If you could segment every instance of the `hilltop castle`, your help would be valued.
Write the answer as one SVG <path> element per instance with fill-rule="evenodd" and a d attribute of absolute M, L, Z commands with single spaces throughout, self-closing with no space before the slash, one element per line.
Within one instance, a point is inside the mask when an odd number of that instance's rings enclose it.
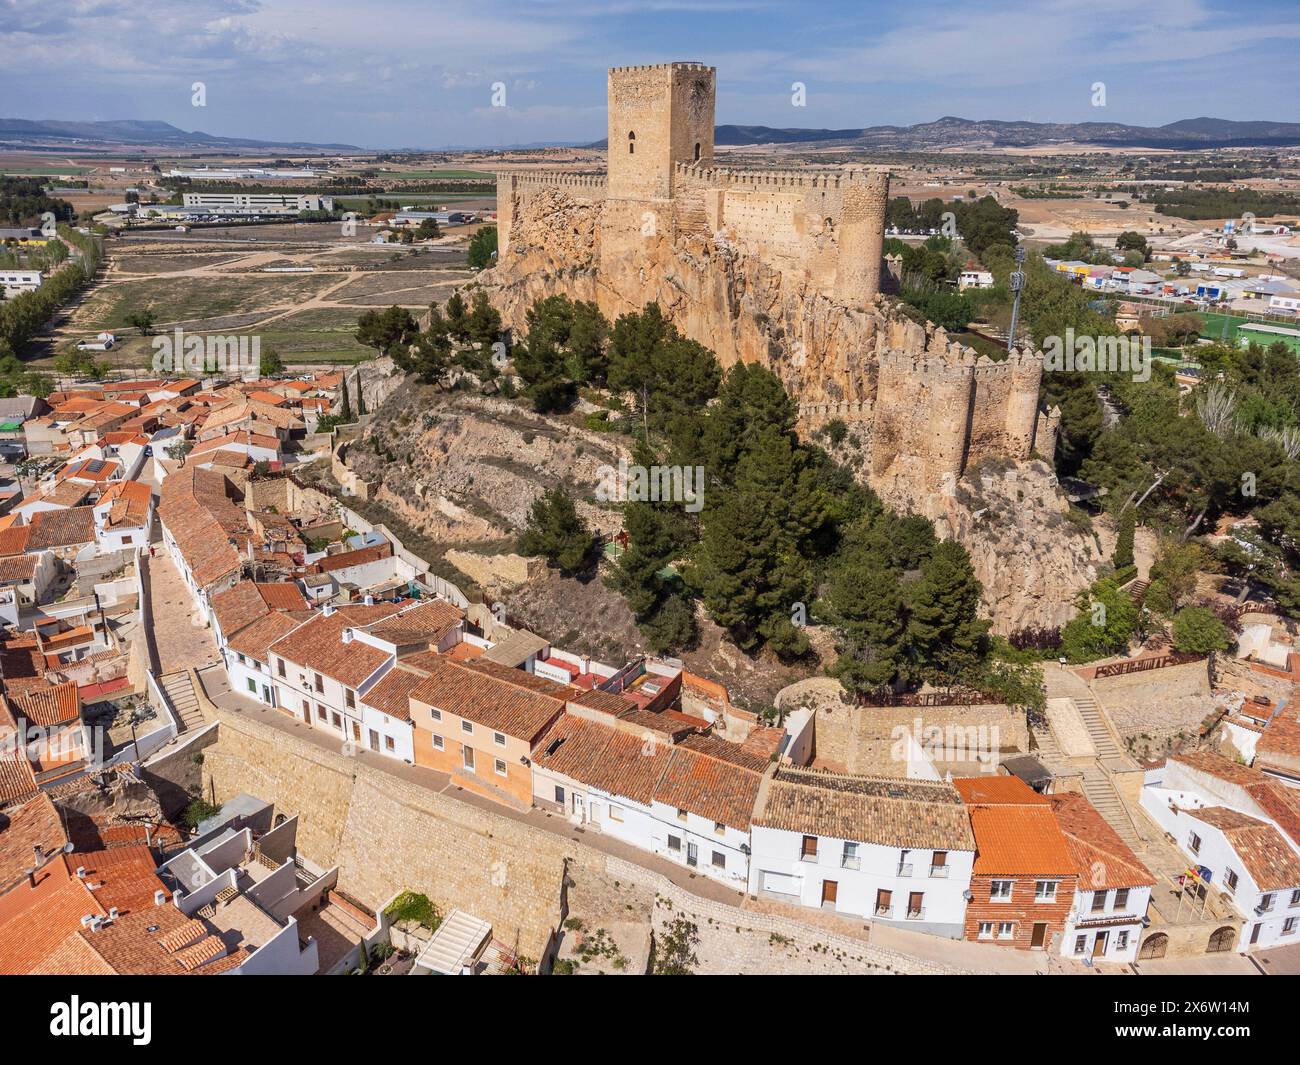
<path fill-rule="evenodd" d="M 498 175 L 498 265 L 483 278 L 509 325 L 522 327 L 524 311 L 538 297 L 558 293 L 596 302 L 609 318 L 656 301 L 684 334 L 713 349 L 725 366 L 739 360 L 762 363 L 778 374 L 798 403 L 805 432 L 835 418 L 861 426 L 867 479 L 892 503 L 939 517 L 961 474 L 986 458 L 1025 460 L 1035 453 L 1051 458 L 1059 414 L 1039 412 L 1042 354 L 1013 350 L 1002 363 L 979 357 L 935 327 L 919 324 L 880 298 L 883 239 L 890 174 L 878 169 L 809 166 L 790 169 L 737 169 L 714 159 L 715 69 L 696 63 L 611 68 L 608 75 L 608 163 L 605 174 L 512 171 Z"/>

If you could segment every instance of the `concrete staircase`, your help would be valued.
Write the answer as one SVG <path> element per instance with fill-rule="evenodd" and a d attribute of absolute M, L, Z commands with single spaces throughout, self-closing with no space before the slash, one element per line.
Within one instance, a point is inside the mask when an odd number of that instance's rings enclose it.
<path fill-rule="evenodd" d="M 203 727 L 205 721 L 189 673 L 185 671 L 177 671 L 158 678 L 158 682 L 176 712 L 182 733 Z"/>
<path fill-rule="evenodd" d="M 1115 760 L 1127 761 L 1127 757 L 1119 746 L 1094 697 L 1090 694 L 1072 694 L 1072 698 L 1088 730 L 1089 736 L 1097 753 L 1097 757 L 1104 762 Z"/>
<path fill-rule="evenodd" d="M 1136 833 L 1132 819 L 1114 787 L 1108 774 L 1095 765 L 1083 769 L 1082 780 L 1084 794 L 1089 801 L 1128 846 L 1136 851 L 1143 848 L 1144 844 Z"/>

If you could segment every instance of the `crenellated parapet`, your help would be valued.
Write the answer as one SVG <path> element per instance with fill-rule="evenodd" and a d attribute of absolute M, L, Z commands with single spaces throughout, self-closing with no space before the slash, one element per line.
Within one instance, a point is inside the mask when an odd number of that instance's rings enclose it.
<path fill-rule="evenodd" d="M 854 186 L 887 194 L 888 171 L 872 169 L 850 168 L 750 169 L 733 168 L 710 161 L 697 163 L 678 162 L 675 166 L 675 175 L 683 181 L 716 186 L 748 188 L 758 190 L 822 191 L 827 190 L 840 191 Z"/>

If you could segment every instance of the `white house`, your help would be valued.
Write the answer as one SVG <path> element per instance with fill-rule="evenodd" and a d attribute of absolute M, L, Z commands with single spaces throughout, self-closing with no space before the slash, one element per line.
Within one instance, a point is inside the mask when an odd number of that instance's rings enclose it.
<path fill-rule="evenodd" d="M 1246 919 L 1237 950 L 1259 949 L 1300 941 L 1300 845 L 1292 833 L 1300 812 L 1300 795 L 1264 774 L 1207 751 L 1170 757 L 1163 768 L 1150 774 L 1141 796 L 1142 807 L 1172 837 L 1205 882 L 1218 889 Z"/>
<path fill-rule="evenodd" d="M 1082 794 L 1067 792 L 1050 796 L 1054 813 L 1066 841 L 1068 852 L 1079 870 L 1073 906 L 1067 917 L 1061 942 L 1062 955 L 1115 963 L 1134 962 L 1155 879 L 1127 845 Z"/>
<path fill-rule="evenodd" d="M 117 481 L 110 485 L 93 506 L 97 542 L 103 552 L 146 546 L 149 542 L 154 510 L 154 500 L 150 484 L 138 481 Z"/>
<path fill-rule="evenodd" d="M 749 876 L 750 823 L 761 780 L 768 763 L 740 747 L 687 729 L 665 733 L 665 715 L 626 713 L 620 716 L 572 702 L 539 739 L 533 759 L 533 800 L 535 805 L 563 814 L 576 824 L 585 825 L 726 883 L 743 887 Z"/>
<path fill-rule="evenodd" d="M 41 271 L 33 270 L 17 270 L 5 268 L 0 268 L 0 287 L 3 291 L 3 298 L 7 299 L 25 292 L 33 292 L 39 289 L 43 282 L 43 275 Z"/>
<path fill-rule="evenodd" d="M 954 939 L 963 938 L 966 906 L 975 854 L 975 842 L 967 812 L 956 790 L 947 784 L 845 775 L 803 768 L 781 767 L 762 785 L 753 822 L 749 893 L 782 901 L 898 925 Z"/>

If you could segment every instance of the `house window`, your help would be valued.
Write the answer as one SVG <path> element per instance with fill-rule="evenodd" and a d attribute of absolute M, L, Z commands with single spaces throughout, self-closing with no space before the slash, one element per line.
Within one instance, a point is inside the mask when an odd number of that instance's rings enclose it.
<path fill-rule="evenodd" d="M 979 922 L 978 927 L 978 938 L 983 939 L 992 939 L 994 932 L 994 926 L 992 922 Z"/>
<path fill-rule="evenodd" d="M 701 146 L 699 142 L 696 142 L 694 146 L 694 161 L 699 162 L 701 155 Z"/>
<path fill-rule="evenodd" d="M 1114 910 L 1125 910 L 1128 906 L 1129 889 L 1117 889 L 1115 894 L 1114 905 Z"/>
<path fill-rule="evenodd" d="M 333 725 L 336 729 L 342 730 L 342 719 L 338 712 L 331 712 L 331 717 Z"/>
<path fill-rule="evenodd" d="M 998 939 L 1010 939 L 1014 937 L 1014 923 L 1008 921 L 1004 922 L 1000 922 L 998 926 Z"/>
<path fill-rule="evenodd" d="M 669 851 L 676 852 L 680 852 L 681 848 L 681 838 L 670 833 L 667 838 L 667 846 Z"/>
<path fill-rule="evenodd" d="M 1300 905 L 1300 890 L 1294 890 L 1291 895 L 1290 900 L 1290 905 L 1293 906 Z"/>
<path fill-rule="evenodd" d="M 554 801 L 561 806 L 565 805 L 566 801 L 566 796 L 565 789 L 561 786 L 554 786 Z"/>
<path fill-rule="evenodd" d="M 318 721 L 327 721 L 327 714 L 323 706 L 317 705 L 316 709 Z"/>
<path fill-rule="evenodd" d="M 386 750 L 391 752 L 395 751 L 395 742 L 393 737 L 385 735 L 384 740 Z"/>
<path fill-rule="evenodd" d="M 442 712 L 436 708 L 430 708 L 430 715 L 432 720 L 437 721 L 442 721 Z"/>
<path fill-rule="evenodd" d="M 936 851 L 933 854 L 930 870 L 931 877 L 946 877 L 948 873 L 946 861 L 948 852 Z"/>
<path fill-rule="evenodd" d="M 319 693 L 323 693 L 324 689 L 322 676 L 318 673 L 313 673 L 314 681 L 314 689 Z"/>
<path fill-rule="evenodd" d="M 629 130 L 628 139 L 628 150 L 629 154 L 634 154 L 635 150 L 635 133 Z"/>
<path fill-rule="evenodd" d="M 726 825 L 722 822 L 714 822 L 714 828 L 715 834 L 724 835 L 726 830 Z"/>
<path fill-rule="evenodd" d="M 878 916 L 888 916 L 892 910 L 892 891 L 881 889 L 877 891 L 875 914 Z M 991 924 L 990 927 L 989 925 L 991 935 Z"/>
<path fill-rule="evenodd" d="M 711 859 L 713 867 L 725 870 L 726 866 L 725 853 L 714 850 Z"/>
<path fill-rule="evenodd" d="M 1292 916 L 1285 919 L 1281 932 L 1282 935 L 1290 935 L 1294 933 L 1296 926 L 1297 918 Z"/>
<path fill-rule="evenodd" d="M 801 856 L 802 860 L 815 860 L 817 856 L 818 846 L 818 837 L 806 835 L 802 837 Z"/>
<path fill-rule="evenodd" d="M 858 854 L 858 843 L 846 841 L 843 846 L 841 865 L 844 868 L 858 869 L 860 865 Z"/>
<path fill-rule="evenodd" d="M 1103 890 L 1093 892 L 1091 906 L 1091 912 L 1096 913 L 1104 911 L 1106 906 L 1107 892 Z"/>
<path fill-rule="evenodd" d="M 1121 931 L 1117 933 L 1116 942 L 1116 950 L 1121 951 L 1127 949 L 1129 938 L 1129 931 Z"/>
<path fill-rule="evenodd" d="M 444 750 L 444 740 L 442 736 L 437 734 L 432 734 L 432 745 L 435 750 Z"/>
<path fill-rule="evenodd" d="M 615 804 L 611 803 L 609 807 L 609 814 L 610 820 L 621 823 L 624 820 L 623 815 L 623 809 Z"/>
<path fill-rule="evenodd" d="M 494 743 L 499 746 L 505 746 L 506 742 L 505 736 L 501 732 L 496 732 L 493 736 Z"/>
<path fill-rule="evenodd" d="M 461 729 L 463 733 L 472 734 L 473 732 L 473 724 L 466 720 L 461 720 Z"/>
<path fill-rule="evenodd" d="M 1259 909 L 1266 912 L 1272 910 L 1275 897 L 1273 893 L 1263 894 L 1260 900 Z"/>
<path fill-rule="evenodd" d="M 345 689 L 345 702 L 347 707 L 351 708 L 355 708 L 356 704 L 354 691 L 350 689 Z"/>
<path fill-rule="evenodd" d="M 992 880 L 990 883 L 990 901 L 1001 902 L 1010 901 L 1012 897 L 1012 886 L 1013 882 L 1009 880 Z"/>
<path fill-rule="evenodd" d="M 505 777 L 507 774 L 506 762 L 501 759 L 495 759 L 494 764 L 494 769 L 497 775 Z"/>
<path fill-rule="evenodd" d="M 1077 935 L 1074 946 L 1074 953 L 1077 955 L 1085 954 L 1087 942 L 1087 934 Z"/>
<path fill-rule="evenodd" d="M 1198 854 L 1201 846 L 1201 838 L 1194 832 L 1189 832 L 1188 849 L 1194 854 Z"/>
<path fill-rule="evenodd" d="M 1233 869 L 1225 869 L 1225 886 L 1229 892 L 1235 892 L 1238 882 L 1238 876 Z"/>
<path fill-rule="evenodd" d="M 688 812 L 682 808 L 676 808 L 676 816 L 679 821 L 686 822 L 688 817 Z"/>
<path fill-rule="evenodd" d="M 463 746 L 462 749 L 464 768 L 472 771 L 475 767 L 475 761 L 474 748 L 467 746 Z"/>
<path fill-rule="evenodd" d="M 1035 888 L 1035 902 L 1051 902 L 1056 900 L 1057 882 L 1051 881 L 1037 881 Z"/>
<path fill-rule="evenodd" d="M 286 675 L 285 662 L 281 659 L 277 659 L 277 672 L 279 677 L 284 678 Z"/>
<path fill-rule="evenodd" d="M 248 690 L 256 695 L 257 689 L 257 685 L 255 679 L 250 677 L 246 681 Z"/>

